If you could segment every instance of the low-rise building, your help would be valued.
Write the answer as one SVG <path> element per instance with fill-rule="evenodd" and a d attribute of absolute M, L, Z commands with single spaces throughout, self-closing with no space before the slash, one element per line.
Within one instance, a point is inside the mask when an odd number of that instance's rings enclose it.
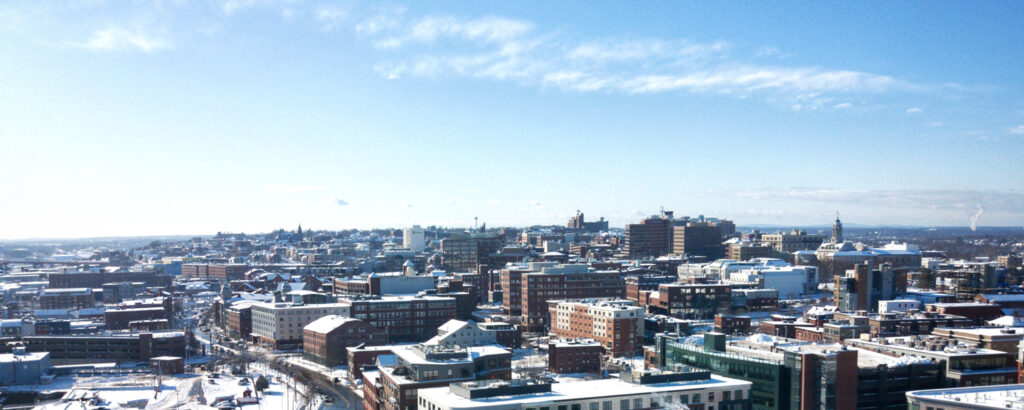
<path fill-rule="evenodd" d="M 352 346 L 367 345 L 382 345 L 386 343 L 386 337 L 385 332 L 361 320 L 338 315 L 327 315 L 315 320 L 303 328 L 303 352 L 305 357 L 310 360 L 331 367 L 342 365 L 347 359 L 347 349 Z"/>
<path fill-rule="evenodd" d="M 39 384 L 41 377 L 50 369 L 50 353 L 46 352 L 36 352 L 30 353 L 26 351 L 24 347 L 15 347 L 13 353 L 6 353 L 0 354 L 0 384 L 6 386 L 29 385 L 35 385 Z"/>
<path fill-rule="evenodd" d="M 363 373 L 364 384 L 376 383 L 373 395 L 364 395 L 364 407 L 385 410 L 411 410 L 417 408 L 418 389 L 445 386 L 453 382 L 489 379 L 511 379 L 511 351 L 495 346 L 482 346 L 459 349 L 446 348 L 439 346 L 413 345 L 409 346 L 393 346 L 390 354 L 377 356 L 377 371 Z M 370 380 L 367 376 L 375 376 L 377 380 Z"/>
<path fill-rule="evenodd" d="M 600 371 L 604 349 L 600 343 L 591 340 L 571 339 L 573 340 L 553 341 L 548 343 L 548 371 L 561 374 L 574 373 L 595 373 Z"/>
<path fill-rule="evenodd" d="M 750 409 L 750 382 L 717 376 L 704 371 L 692 371 L 676 373 L 634 370 L 621 372 L 619 378 L 553 384 L 525 379 L 504 381 L 462 382 L 447 386 L 420 390 L 418 401 L 419 409 L 444 410 L 467 410 L 474 409 L 494 410 L 529 409 L 616 410 L 670 408 L 674 406 L 707 409 Z"/>
<path fill-rule="evenodd" d="M 903 395 L 906 391 L 944 386 L 944 373 L 941 366 L 926 359 L 912 358 L 898 360 L 886 355 L 833 343 L 813 343 L 758 334 L 743 338 L 727 339 L 726 335 L 709 333 L 702 336 L 681 337 L 674 335 L 661 335 L 655 345 L 656 357 L 654 361 L 659 369 L 668 370 L 688 367 L 706 369 L 717 375 L 745 380 L 752 383 L 752 408 L 758 410 L 787 409 L 896 409 L 905 402 Z"/>
<path fill-rule="evenodd" d="M 730 335 L 745 334 L 750 331 L 751 324 L 751 320 L 750 316 L 718 314 L 714 319 L 714 326 L 715 332 L 723 333 Z"/>
<path fill-rule="evenodd" d="M 943 365 L 947 383 L 951 387 L 963 387 L 1017 383 L 1018 370 L 1013 360 L 1006 352 L 970 346 L 958 340 L 935 336 L 908 336 L 902 337 L 879 338 L 866 340 L 851 339 L 845 342 L 857 348 L 881 353 L 897 358 L 905 357 L 929 360 Z"/>
<path fill-rule="evenodd" d="M 28 336 L 21 338 L 28 352 L 49 352 L 51 361 L 56 365 L 114 362 L 133 362 L 144 361 L 156 356 L 185 356 L 186 337 L 183 332 L 170 331 L 166 332 L 106 335 Z"/>
<path fill-rule="evenodd" d="M 346 306 L 351 313 L 351 317 L 364 320 L 368 323 L 385 331 L 388 343 L 417 342 L 425 340 L 436 334 L 438 328 L 448 321 L 457 317 L 456 298 L 448 296 L 418 296 L 404 296 L 364 297 L 339 300 L 340 304 Z"/>
<path fill-rule="evenodd" d="M 978 303 L 964 302 L 962 303 L 933 303 L 925 305 L 926 311 L 949 315 L 953 315 L 965 317 L 972 320 L 977 325 L 983 325 L 987 321 L 996 319 L 1003 316 L 1003 312 L 999 305 L 984 303 Z"/>
<path fill-rule="evenodd" d="M 999 410 L 1017 408 L 1024 393 L 1024 385 L 1014 384 L 1008 385 L 973 387 L 948 388 L 912 391 L 906 393 L 907 409 L 912 410 L 940 409 L 945 410 Z"/>
<path fill-rule="evenodd" d="M 59 288 L 57 289 L 43 289 L 39 295 L 39 303 L 41 309 L 73 309 L 90 308 L 94 306 L 96 302 L 95 296 L 92 288 Z"/>
<path fill-rule="evenodd" d="M 691 319 L 712 319 L 716 313 L 729 313 L 731 306 L 731 286 L 727 284 L 661 284 L 657 291 L 649 294 L 648 311 L 652 313 L 664 314 L 680 318 Z"/>
<path fill-rule="evenodd" d="M 327 315 L 333 315 L 350 316 L 350 305 L 338 303 L 332 304 L 316 304 L 310 305 L 287 303 L 279 303 L 255 302 L 251 304 L 252 314 L 252 334 L 253 342 L 275 349 L 286 349 L 297 348 L 302 344 L 303 328 L 315 320 Z"/>

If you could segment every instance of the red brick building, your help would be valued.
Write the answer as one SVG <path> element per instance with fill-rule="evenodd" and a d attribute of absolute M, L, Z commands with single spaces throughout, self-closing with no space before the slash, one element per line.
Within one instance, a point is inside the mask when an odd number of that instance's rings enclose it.
<path fill-rule="evenodd" d="M 147 308 L 111 309 L 107 309 L 104 313 L 104 321 L 108 330 L 113 330 L 130 329 L 130 322 L 149 320 L 164 319 L 168 319 L 168 312 L 162 308 L 156 307 L 149 307 Z"/>
<path fill-rule="evenodd" d="M 521 281 L 521 291 L 518 295 L 510 294 L 509 298 L 518 299 L 521 307 L 520 320 L 526 331 L 540 332 L 546 329 L 550 318 L 549 301 L 554 300 L 613 297 L 620 298 L 624 296 L 625 286 L 619 271 L 591 271 L 587 265 L 579 264 L 575 265 L 562 265 L 543 267 L 540 272 L 523 273 Z"/>
<path fill-rule="evenodd" d="M 716 314 L 714 320 L 714 331 L 717 332 L 732 335 L 744 334 L 749 333 L 751 325 L 751 318 L 748 316 L 743 316 L 720 314 Z"/>
<path fill-rule="evenodd" d="M 67 288 L 101 288 L 105 283 L 128 282 L 143 282 L 146 286 L 157 287 L 165 287 L 170 286 L 173 280 L 173 276 L 169 275 L 161 275 L 154 271 L 129 271 L 125 272 L 120 271 L 116 272 L 80 272 L 56 273 L 48 275 L 48 289 Z"/>
<path fill-rule="evenodd" d="M 241 264 L 182 264 L 182 277 L 189 278 L 212 279 L 223 281 L 231 281 L 244 279 L 244 274 L 252 268 L 247 265 Z"/>
<path fill-rule="evenodd" d="M 441 296 L 386 296 L 384 297 L 370 297 L 339 301 L 339 303 L 350 305 L 350 313 L 352 318 L 361 319 L 378 328 L 382 329 L 387 333 L 387 343 L 418 342 L 432 337 L 440 326 L 457 316 L 456 298 Z"/>
<path fill-rule="evenodd" d="M 570 341 L 552 342 L 548 344 L 548 370 L 558 374 L 573 373 L 589 373 L 600 372 L 604 350 L 600 343 L 593 341 L 585 341 L 574 340 Z"/>
<path fill-rule="evenodd" d="M 43 289 L 40 294 L 39 301 L 41 309 L 77 309 L 90 308 L 94 306 L 96 301 L 95 296 L 91 288 L 60 288 L 58 289 Z"/>
<path fill-rule="evenodd" d="M 238 338 L 242 340 L 249 340 L 252 330 L 252 309 L 250 304 L 235 306 L 233 305 L 225 310 L 226 328 L 228 335 L 234 338 Z"/>
<path fill-rule="evenodd" d="M 337 315 L 328 315 L 314 321 L 303 328 L 303 348 L 304 356 L 309 360 L 331 367 L 345 363 L 347 359 L 347 348 L 362 345 L 383 345 L 386 341 L 386 335 L 384 331 L 361 320 Z"/>
<path fill-rule="evenodd" d="M 656 274 L 642 274 L 633 276 L 626 276 L 624 280 L 626 288 L 625 298 L 634 301 L 641 305 L 646 305 L 646 295 L 653 291 L 656 291 L 661 284 L 668 284 L 675 283 L 679 278 L 675 276 Z"/>
<path fill-rule="evenodd" d="M 992 320 L 1004 316 L 1002 308 L 998 305 L 985 303 L 935 303 L 926 305 L 926 311 L 949 315 L 961 316 L 973 320 L 976 325 L 984 325 L 986 321 Z"/>
<path fill-rule="evenodd" d="M 577 301 L 557 301 L 551 309 L 550 333 L 562 339 L 592 339 L 614 356 L 631 356 L 638 353 L 643 344 L 644 336 L 644 308 L 635 305 L 632 301 L 609 299 L 586 299 Z"/>

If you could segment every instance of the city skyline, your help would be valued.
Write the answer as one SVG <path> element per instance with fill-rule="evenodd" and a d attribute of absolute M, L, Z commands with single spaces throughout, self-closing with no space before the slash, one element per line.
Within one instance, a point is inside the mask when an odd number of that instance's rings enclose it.
<path fill-rule="evenodd" d="M 474 216 L 491 226 L 564 224 L 577 208 L 619 227 L 664 210 L 732 219 L 739 225 L 828 225 L 839 210 L 845 222 L 867 225 L 964 226 L 1024 226 L 1024 191 L 1016 187 L 1024 174 L 1024 111 L 1019 18 L 1024 4 L 1012 2 L 943 5 L 874 3 L 804 6 L 769 2 L 742 11 L 713 5 L 665 3 L 641 10 L 630 4 L 595 4 L 584 11 L 565 3 L 486 4 L 235 1 L 205 3 L 153 1 L 133 4 L 12 2 L 0 6 L 0 122 L 0 170 L 5 176 L 0 203 L 0 238 L 122 236 L 264 232 L 298 223 L 320 230 L 418 225 L 471 226 Z"/>

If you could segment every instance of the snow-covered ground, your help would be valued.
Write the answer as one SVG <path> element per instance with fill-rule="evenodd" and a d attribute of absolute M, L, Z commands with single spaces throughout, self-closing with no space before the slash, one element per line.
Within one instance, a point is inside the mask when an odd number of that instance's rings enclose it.
<path fill-rule="evenodd" d="M 256 395 L 252 384 L 260 375 L 264 375 L 269 384 L 268 388 L 259 394 L 259 403 L 239 405 L 240 409 L 266 409 L 283 410 L 298 409 L 308 402 L 315 408 L 322 400 L 309 387 L 295 382 L 291 377 L 264 366 L 254 366 L 249 377 L 234 376 L 221 372 L 215 379 L 206 375 L 195 374 L 158 377 L 151 375 L 96 377 L 60 380 L 51 387 L 66 387 L 71 384 L 75 385 L 65 397 L 86 400 L 63 401 L 38 407 L 43 410 L 54 410 L 71 408 L 88 410 L 104 408 L 111 409 L 165 409 L 186 408 L 196 410 L 214 409 L 218 398 L 229 398 L 233 401 L 243 397 L 248 389 L 250 395 Z M 248 382 L 240 382 L 244 378 Z"/>

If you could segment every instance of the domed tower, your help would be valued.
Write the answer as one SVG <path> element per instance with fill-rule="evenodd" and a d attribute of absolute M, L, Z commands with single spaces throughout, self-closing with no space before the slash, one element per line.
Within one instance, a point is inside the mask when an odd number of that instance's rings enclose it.
<path fill-rule="evenodd" d="M 837 216 L 832 229 L 832 243 L 843 243 L 843 229 L 842 224 L 839 218 L 838 211 Z"/>

